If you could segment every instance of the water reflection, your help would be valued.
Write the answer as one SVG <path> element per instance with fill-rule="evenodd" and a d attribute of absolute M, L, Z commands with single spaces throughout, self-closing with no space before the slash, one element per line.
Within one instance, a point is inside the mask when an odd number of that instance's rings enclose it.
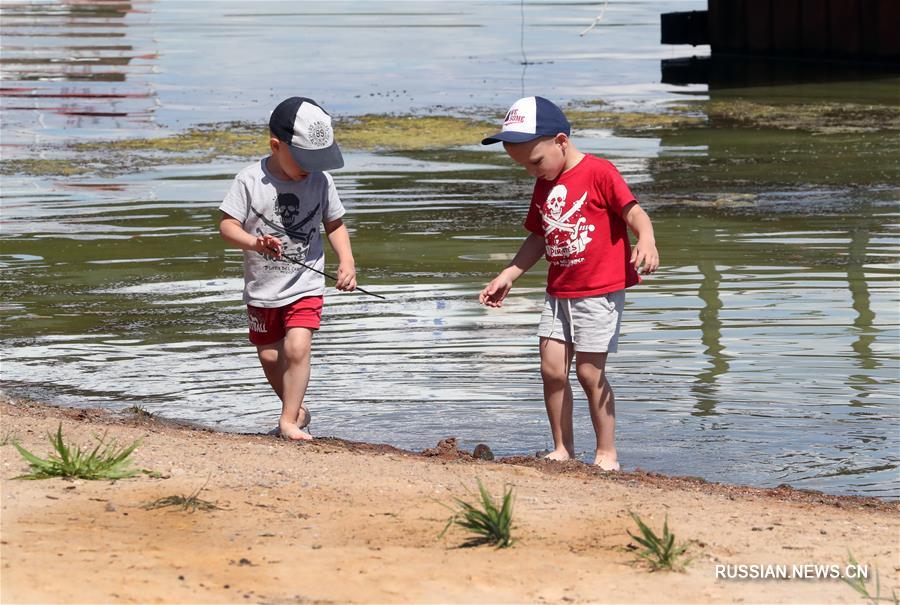
<path fill-rule="evenodd" d="M 708 369 L 698 374 L 693 389 L 697 401 L 693 414 L 699 416 L 712 416 L 717 415 L 715 408 L 718 400 L 717 377 L 728 372 L 729 366 L 721 341 L 722 323 L 719 317 L 719 313 L 723 306 L 719 293 L 719 288 L 722 277 L 714 261 L 699 261 L 698 266 L 703 278 L 697 293 L 705 305 L 699 312 L 702 343 L 705 347 L 704 353 L 709 358 Z"/>
<path fill-rule="evenodd" d="M 844 82 L 853 82 L 897 77 L 898 69 L 888 62 L 840 61 L 819 60 L 815 58 L 793 59 L 781 57 L 726 55 L 684 57 L 676 59 L 663 59 L 660 63 L 661 78 L 664 83 L 685 85 L 690 84 L 706 84 L 711 90 L 766 86 L 795 85 L 799 83 Z"/>
<path fill-rule="evenodd" d="M 151 2 L 113 2 L 89 3 L 69 0 L 55 3 L 4 3 L 3 8 L 3 37 L 0 64 L 4 81 L 0 96 L 4 101 L 4 146 L 18 146 L 25 142 L 41 142 L 43 135 L 53 136 L 65 129 L 111 129 L 132 128 L 149 123 L 155 109 L 155 94 L 145 78 L 153 71 L 157 54 L 152 42 L 133 30 L 149 23 Z"/>
<path fill-rule="evenodd" d="M 851 384 L 857 392 L 851 401 L 851 405 L 865 407 L 870 389 L 877 383 L 871 372 L 880 368 L 881 364 L 872 347 L 880 330 L 875 327 L 876 316 L 871 307 L 871 301 L 865 273 L 870 237 L 868 225 L 861 225 L 851 229 L 851 241 L 848 251 L 848 273 L 847 278 L 852 300 L 852 307 L 857 314 L 853 322 L 853 327 L 859 336 L 852 344 L 852 349 L 856 356 L 858 366 L 864 373 L 851 374 L 849 378 Z"/>

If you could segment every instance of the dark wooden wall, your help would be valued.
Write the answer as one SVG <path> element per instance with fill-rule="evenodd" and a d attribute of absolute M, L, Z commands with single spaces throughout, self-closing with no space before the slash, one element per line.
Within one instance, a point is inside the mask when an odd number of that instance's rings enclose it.
<path fill-rule="evenodd" d="M 792 56 L 827 57 L 838 59 L 858 59 L 900 61 L 900 0 L 708 0 L 708 20 L 709 41 L 713 53 L 741 53 Z"/>

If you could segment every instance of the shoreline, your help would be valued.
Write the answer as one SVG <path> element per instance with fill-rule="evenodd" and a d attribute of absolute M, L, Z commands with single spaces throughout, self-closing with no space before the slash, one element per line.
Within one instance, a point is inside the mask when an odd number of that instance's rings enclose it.
<path fill-rule="evenodd" d="M 416 459 L 435 459 L 465 464 L 483 462 L 532 468 L 551 476 L 564 475 L 587 479 L 602 477 L 606 480 L 685 490 L 697 490 L 704 493 L 731 496 L 736 495 L 774 499 L 779 501 L 804 502 L 833 506 L 841 508 L 856 507 L 878 510 L 892 510 L 900 513 L 900 499 L 893 499 L 847 494 L 831 494 L 813 489 L 797 488 L 785 483 L 774 487 L 764 487 L 707 480 L 699 476 L 671 475 L 637 468 L 632 471 L 606 472 L 578 460 L 559 462 L 543 460 L 536 456 L 516 455 L 495 457 L 488 446 L 488 456 L 476 455 L 457 446 L 457 437 L 449 436 L 439 441 L 434 447 L 419 451 L 404 449 L 390 444 L 355 441 L 331 436 L 315 437 L 315 443 L 337 447 L 348 452 L 368 454 L 392 454 L 406 456 Z M 156 424 L 169 428 L 223 435 L 232 435 L 278 439 L 266 433 L 251 433 L 236 431 L 222 431 L 196 423 L 172 419 L 148 413 L 144 414 L 90 407 L 82 408 L 41 402 L 27 398 L 9 396 L 0 389 L 0 406 L 11 403 L 55 410 L 61 415 L 75 419 L 97 421 L 134 426 Z"/>
<path fill-rule="evenodd" d="M 451 440 L 419 453 L 382 445 L 319 437 L 311 444 L 294 444 L 261 434 L 221 433 L 208 428 L 107 410 L 59 407 L 2 396 L 0 402 L 3 429 L 2 528 L 2 602 L 335 602 L 757 602 L 858 603 L 861 597 L 841 580 L 716 579 L 715 566 L 844 565 L 849 555 L 879 572 L 883 597 L 900 588 L 900 554 L 894 537 L 900 534 L 900 503 L 866 497 L 829 495 L 790 488 L 753 488 L 643 472 L 606 473 L 580 462 L 555 463 L 522 456 L 485 461 L 457 449 Z M 136 466 L 159 474 L 115 481 L 60 480 L 15 481 L 28 467 L 9 442 L 14 439 L 40 457 L 51 449 L 45 435 L 61 424 L 65 441 L 86 444 L 106 431 L 122 445 L 142 440 L 133 455 Z M 495 495 L 510 485 L 516 492 L 512 549 L 459 548 L 466 535 L 455 529 L 438 539 L 456 497 L 471 501 L 477 478 Z M 694 560 L 681 572 L 653 572 L 635 560 L 633 511 L 658 532 L 664 520 Z M 170 495 L 197 493 L 222 508 L 210 511 L 146 510 L 142 504 Z"/>

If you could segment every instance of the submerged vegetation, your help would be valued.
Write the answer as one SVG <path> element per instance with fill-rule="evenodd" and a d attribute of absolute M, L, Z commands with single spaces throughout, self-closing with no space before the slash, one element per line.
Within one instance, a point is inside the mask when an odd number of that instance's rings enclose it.
<path fill-rule="evenodd" d="M 45 159 L 41 158 L 20 158 L 18 159 L 8 159 L 0 160 L 0 174 L 26 174 L 36 176 L 74 176 L 96 172 L 96 167 L 80 159 L 72 158 Z"/>
<path fill-rule="evenodd" d="M 510 547 L 515 542 L 511 536 L 513 508 L 513 491 L 510 486 L 505 489 L 502 499 L 502 503 L 498 506 L 493 497 L 478 478 L 480 503 L 472 504 L 460 499 L 456 499 L 456 508 L 446 506 L 455 513 L 447 522 L 439 537 L 443 537 L 451 526 L 455 525 L 474 535 L 464 542 L 463 546 L 468 547 L 482 545 L 492 545 L 498 548 Z"/>
<path fill-rule="evenodd" d="M 387 151 L 436 149 L 475 144 L 495 127 L 495 123 L 481 122 L 453 116 L 387 115 L 371 114 L 335 120 L 336 137 L 341 148 L 346 150 Z M 206 161 L 218 157 L 256 157 L 268 151 L 266 127 L 244 122 L 229 123 L 201 125 L 183 132 L 160 137 L 72 144 L 71 149 L 77 152 L 127 152 L 137 154 L 175 154 L 189 156 L 195 161 Z"/>
<path fill-rule="evenodd" d="M 380 115 L 371 114 L 341 120 L 335 125 L 338 141 L 342 148 L 368 151 L 381 150 L 394 151 L 440 149 L 478 144 L 482 138 L 496 129 L 496 123 L 471 120 L 459 117 L 432 115 L 425 116 L 409 115 Z"/>
<path fill-rule="evenodd" d="M 153 137 L 76 143 L 69 145 L 65 156 L 45 159 L 13 159 L 0 161 L 0 174 L 24 173 L 39 176 L 71 176 L 90 173 L 111 174 L 138 170 L 162 163 L 173 164 L 189 164 L 211 162 L 221 158 L 255 158 L 266 154 L 268 149 L 266 128 L 242 121 L 197 126 L 182 132 Z M 365 115 L 336 120 L 335 128 L 339 145 L 345 150 L 382 151 L 388 152 L 434 150 L 478 144 L 481 139 L 496 128 L 496 123 L 445 115 Z"/>
<path fill-rule="evenodd" d="M 793 103 L 717 97 L 711 100 L 699 100 L 650 107 L 645 111 L 622 111 L 599 101 L 574 104 L 564 108 L 575 132 L 604 129 L 622 136 L 658 136 L 662 133 L 709 129 L 747 128 L 801 131 L 816 134 L 864 133 L 900 130 L 900 110 L 897 106 L 827 101 Z M 265 125 L 245 122 L 227 122 L 196 126 L 180 132 L 140 138 L 72 143 L 60 151 L 55 149 L 53 157 L 8 159 L 0 160 L 0 174 L 24 173 L 39 176 L 75 176 L 92 173 L 113 174 L 136 171 L 160 164 L 188 164 L 212 162 L 222 158 L 256 158 L 268 151 Z M 495 131 L 503 115 L 492 110 L 471 110 L 470 117 L 446 114 L 369 114 L 335 119 L 335 128 L 339 144 L 347 151 L 416 152 L 477 147 L 482 137 Z"/>
<path fill-rule="evenodd" d="M 732 125 L 755 128 L 786 129 L 821 134 L 867 133 L 873 132 L 900 131 L 900 107 L 893 105 L 880 105 L 826 101 L 803 103 L 767 103 L 735 98 L 712 100 L 706 103 L 705 112 L 711 121 L 718 122 L 723 126 Z"/>
<path fill-rule="evenodd" d="M 570 121 L 574 130 L 609 129 L 619 134 L 635 136 L 663 130 L 672 130 L 699 127 L 706 124 L 706 120 L 696 107 L 685 105 L 670 106 L 662 111 L 625 112 L 606 108 L 604 103 L 598 101 L 565 109 L 566 116 Z"/>
<path fill-rule="evenodd" d="M 94 436 L 98 443 L 92 450 L 84 449 L 77 445 L 64 442 L 61 425 L 55 434 L 47 434 L 54 451 L 44 459 L 33 454 L 16 442 L 12 444 L 30 465 L 30 472 L 16 478 L 21 479 L 42 479 L 56 477 L 78 478 L 90 480 L 117 479 L 132 477 L 141 473 L 140 469 L 131 468 L 131 455 L 141 441 L 137 440 L 128 446 L 119 446 L 115 438 L 107 442 L 106 433 L 99 437 Z"/>

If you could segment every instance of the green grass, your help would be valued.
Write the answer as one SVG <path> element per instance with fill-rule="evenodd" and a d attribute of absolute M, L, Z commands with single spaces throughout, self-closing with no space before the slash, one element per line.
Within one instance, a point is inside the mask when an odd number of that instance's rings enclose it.
<path fill-rule="evenodd" d="M 56 477 L 67 477 L 91 480 L 120 479 L 134 476 L 142 472 L 140 469 L 129 468 L 131 463 L 130 456 L 139 444 L 140 439 L 128 446 L 119 446 L 116 440 L 106 441 L 106 432 L 100 437 L 95 437 L 97 444 L 92 450 L 84 449 L 77 445 L 64 443 L 61 424 L 55 434 L 47 434 L 54 451 L 44 459 L 32 454 L 17 442 L 13 442 L 14 446 L 30 465 L 30 472 L 15 479 L 42 479 Z"/>
<path fill-rule="evenodd" d="M 462 544 L 465 547 L 484 545 L 492 545 L 499 549 L 511 546 L 514 542 L 511 536 L 513 509 L 513 491 L 510 486 L 505 489 L 502 499 L 502 503 L 499 507 L 494 499 L 479 479 L 478 484 L 480 495 L 480 503 L 472 504 L 460 499 L 455 499 L 457 507 L 445 506 L 454 512 L 453 516 L 449 519 L 439 537 L 443 537 L 451 526 L 457 526 L 474 535 Z"/>
<path fill-rule="evenodd" d="M 855 578 L 841 577 L 842 581 L 859 593 L 862 598 L 867 599 L 870 605 L 876 605 L 882 602 L 892 603 L 894 605 L 900 604 L 896 592 L 892 590 L 891 597 L 881 597 L 880 574 L 876 567 L 875 574 L 875 595 L 870 594 L 866 578 L 857 577 Z M 852 553 L 848 552 L 849 562 L 844 565 L 845 570 L 849 566 L 860 567 Z"/>
<path fill-rule="evenodd" d="M 638 527 L 641 535 L 637 536 L 628 531 L 629 536 L 640 544 L 644 549 L 636 554 L 642 559 L 648 562 L 653 570 L 679 570 L 688 564 L 689 560 L 683 559 L 688 547 L 686 543 L 676 545 L 674 534 L 670 533 L 667 521 L 667 515 L 664 522 L 662 536 L 657 536 L 655 532 L 641 520 L 639 516 L 633 512 L 628 512 Z"/>
<path fill-rule="evenodd" d="M 208 477 L 207 482 L 193 493 L 187 496 L 177 495 L 164 497 L 148 503 L 143 506 L 146 510 L 151 510 L 169 507 L 179 507 L 181 510 L 193 513 L 197 510 L 207 511 L 212 510 L 223 510 L 218 506 L 212 502 L 199 498 L 199 493 L 205 488 L 209 481 Z"/>

